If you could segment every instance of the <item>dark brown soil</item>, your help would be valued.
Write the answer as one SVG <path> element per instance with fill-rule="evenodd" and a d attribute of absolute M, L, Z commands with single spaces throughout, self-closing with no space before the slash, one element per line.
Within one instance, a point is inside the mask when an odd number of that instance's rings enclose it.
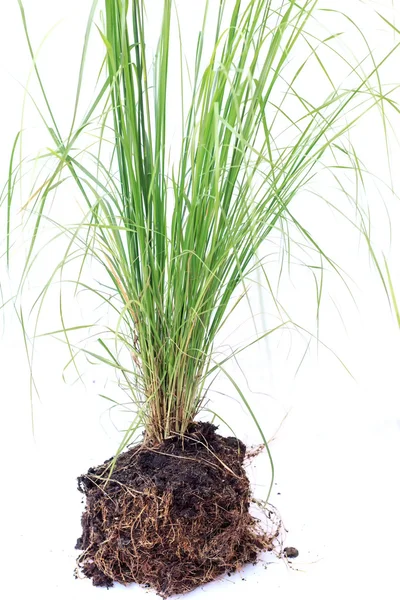
<path fill-rule="evenodd" d="M 283 551 L 285 556 L 288 558 L 296 558 L 299 556 L 299 552 L 296 548 L 292 547 L 285 547 Z"/>
<path fill-rule="evenodd" d="M 216 428 L 207 422 L 192 425 L 184 440 L 175 436 L 158 445 L 141 444 L 120 455 L 108 481 L 110 465 L 109 461 L 78 478 L 78 487 L 86 496 L 86 509 L 82 517 L 83 532 L 77 543 L 77 549 L 82 551 L 78 563 L 84 575 L 92 579 L 93 585 L 111 587 L 114 581 L 125 585 L 134 582 L 153 588 L 163 597 L 187 592 L 227 572 L 231 573 L 247 563 L 255 562 L 260 551 L 272 548 L 272 538 L 260 529 L 258 522 L 249 512 L 250 500 L 250 487 L 243 465 L 246 450 L 243 443 L 232 437 L 225 438 L 216 434 Z"/>

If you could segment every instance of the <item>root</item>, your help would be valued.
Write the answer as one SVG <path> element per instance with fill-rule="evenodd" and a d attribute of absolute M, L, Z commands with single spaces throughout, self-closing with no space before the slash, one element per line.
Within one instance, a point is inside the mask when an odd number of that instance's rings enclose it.
<path fill-rule="evenodd" d="M 94 585 L 110 587 L 115 581 L 126 585 L 133 582 L 151 587 L 163 597 L 187 592 L 214 579 L 223 573 L 235 571 L 247 563 L 255 563 L 260 552 L 276 547 L 278 522 L 272 525 L 271 531 L 264 531 L 258 519 L 250 514 L 250 486 L 243 467 L 245 449 L 243 444 L 234 438 L 226 438 L 216 435 L 214 427 L 207 424 L 197 424 L 190 433 L 190 440 L 185 442 L 184 449 L 178 437 L 156 447 L 139 446 L 121 455 L 111 476 L 107 480 L 107 463 L 79 478 L 79 489 L 86 494 L 87 504 L 82 519 L 83 534 L 76 546 L 83 551 L 77 563 L 84 575 L 91 578 Z"/>

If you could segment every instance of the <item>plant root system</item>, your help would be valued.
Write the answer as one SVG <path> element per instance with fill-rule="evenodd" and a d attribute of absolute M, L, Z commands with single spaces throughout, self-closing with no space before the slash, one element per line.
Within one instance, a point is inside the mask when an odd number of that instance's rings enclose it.
<path fill-rule="evenodd" d="M 169 438 L 161 444 L 142 443 L 119 455 L 110 475 L 111 460 L 78 478 L 78 487 L 86 496 L 86 508 L 82 518 L 83 532 L 77 543 L 77 549 L 82 551 L 78 561 L 79 568 L 85 576 L 91 578 L 95 586 L 112 586 L 113 582 L 124 584 L 135 582 L 152 588 L 165 598 L 174 594 L 185 593 L 225 573 L 232 573 L 247 563 L 254 563 L 261 551 L 272 549 L 276 535 L 264 532 L 256 518 L 249 513 L 251 494 L 250 485 L 243 467 L 246 449 L 242 442 L 232 437 L 223 437 L 216 434 L 216 427 L 208 423 L 192 424 L 183 440 L 180 436 Z"/>

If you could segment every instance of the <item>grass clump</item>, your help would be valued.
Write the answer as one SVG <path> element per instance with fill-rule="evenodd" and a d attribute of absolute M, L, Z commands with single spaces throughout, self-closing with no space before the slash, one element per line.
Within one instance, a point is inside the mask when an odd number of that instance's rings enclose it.
<path fill-rule="evenodd" d="M 383 136 L 387 136 L 387 111 L 397 111 L 393 96 L 398 86 L 383 84 L 380 74 L 399 46 L 395 43 L 383 56 L 375 56 L 355 21 L 348 20 L 364 45 L 363 58 L 359 60 L 338 43 L 342 32 L 320 35 L 317 23 L 319 5 L 318 0 L 247 0 L 204 2 L 204 18 L 198 34 L 193 61 L 188 63 L 190 86 L 186 82 L 185 54 L 177 39 L 181 34 L 173 0 L 164 0 L 155 54 L 150 50 L 148 24 L 153 18 L 153 9 L 143 0 L 104 0 L 97 30 L 92 31 L 98 3 L 94 1 L 87 26 L 72 124 L 66 136 L 59 130 L 36 60 L 34 68 L 41 92 L 40 115 L 51 137 L 51 147 L 42 157 L 46 165 L 23 208 L 33 224 L 20 292 L 35 264 L 43 224 L 50 223 L 59 227 L 55 239 L 67 239 L 62 260 L 56 265 L 34 303 L 38 316 L 54 280 L 75 266 L 74 286 L 91 291 L 116 315 L 116 324 L 98 339 L 98 349 L 76 346 L 69 340 L 76 327 L 66 327 L 60 308 L 61 328 L 51 333 L 64 335 L 74 365 L 80 352 L 117 370 L 123 386 L 135 408 L 135 416 L 122 441 L 118 455 L 141 426 L 146 433 L 146 443 L 154 450 L 176 439 L 184 440 L 205 403 L 208 388 L 218 372 L 224 373 L 251 414 L 267 447 L 265 436 L 253 410 L 225 365 L 235 352 L 222 359 L 215 354 L 217 336 L 247 292 L 247 282 L 258 267 L 269 278 L 259 254 L 266 240 L 278 234 L 289 243 L 295 230 L 322 260 L 339 273 L 339 269 L 290 210 L 292 201 L 310 183 L 328 156 L 337 182 L 345 189 L 341 174 L 351 170 L 358 181 L 363 181 L 363 167 L 347 135 L 373 108 L 381 117 Z M 89 43 L 92 35 L 99 35 L 105 47 L 96 98 L 82 118 L 78 117 Z M 84 217 L 74 226 L 53 216 L 55 194 L 68 179 L 82 198 Z M 181 96 L 178 158 L 171 161 L 169 119 L 177 96 Z M 13 199 L 22 164 L 15 166 L 14 150 L 6 196 L 8 240 L 10 236 Z M 366 214 L 354 198 L 356 230 L 366 238 L 375 264 L 380 269 L 369 239 Z M 96 566 L 111 580 L 138 580 L 125 572 L 117 578 L 109 563 Z M 95 287 L 84 278 L 93 263 L 104 278 Z M 180 68 L 182 85 L 179 94 L 169 86 L 170 76 Z M 318 73 L 322 81 L 303 86 L 309 72 Z M 19 0 L 30 52 L 34 56 L 22 4 Z M 327 65 L 332 58 L 339 66 L 334 74 Z M 81 145 L 89 133 L 93 136 L 89 145 Z M 117 464 L 117 456 L 107 476 Z"/>

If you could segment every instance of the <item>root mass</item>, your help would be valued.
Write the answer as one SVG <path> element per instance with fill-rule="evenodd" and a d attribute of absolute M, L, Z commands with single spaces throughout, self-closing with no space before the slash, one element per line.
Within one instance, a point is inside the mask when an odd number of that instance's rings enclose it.
<path fill-rule="evenodd" d="M 78 478 L 78 488 L 86 497 L 86 508 L 82 518 L 83 532 L 75 547 L 82 551 L 77 563 L 84 575 L 92 579 L 93 585 L 111 587 L 114 581 L 125 585 L 133 582 L 151 587 L 164 597 L 189 591 L 227 572 L 231 573 L 247 563 L 255 562 L 260 551 L 272 548 L 272 539 L 260 527 L 258 522 L 249 512 L 251 495 L 249 482 L 243 466 L 246 448 L 242 442 L 232 437 L 222 437 L 216 433 L 216 427 L 208 423 L 196 423 L 191 427 L 183 440 L 177 436 L 157 445 L 142 444 L 134 447 L 119 456 L 113 471 L 109 478 L 111 460 Z"/>

